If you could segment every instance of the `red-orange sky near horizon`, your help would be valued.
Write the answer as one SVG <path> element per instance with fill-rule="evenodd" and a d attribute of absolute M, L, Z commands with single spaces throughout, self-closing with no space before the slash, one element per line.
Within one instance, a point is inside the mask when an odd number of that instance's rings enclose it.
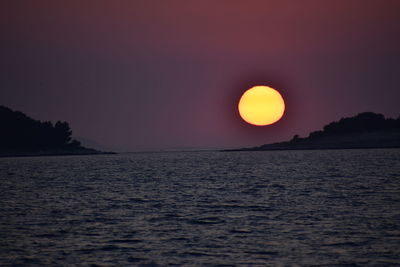
<path fill-rule="evenodd" d="M 99 143 L 112 150 L 128 151 L 145 149 L 186 148 L 213 148 L 254 146 L 266 143 L 291 139 L 296 134 L 303 136 L 322 127 L 326 123 L 366 111 L 378 112 L 390 117 L 399 117 L 398 100 L 400 96 L 398 85 L 400 54 L 400 1 L 350 0 L 329 1 L 309 0 L 300 2 L 259 0 L 147 1 L 81 1 L 77 0 L 61 1 L 40 0 L 36 1 L 0 1 L 0 68 L 2 72 L 0 80 L 0 104 L 25 113 L 40 120 L 64 120 L 70 123 L 74 136 Z M 247 126 L 238 115 L 237 102 L 243 91 L 255 84 L 267 84 L 280 91 L 285 98 L 286 110 L 281 120 L 266 127 Z"/>

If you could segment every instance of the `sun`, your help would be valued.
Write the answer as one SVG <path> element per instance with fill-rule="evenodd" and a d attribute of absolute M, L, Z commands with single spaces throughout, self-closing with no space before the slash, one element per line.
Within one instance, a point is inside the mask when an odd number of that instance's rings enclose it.
<path fill-rule="evenodd" d="M 280 93 L 276 90 L 268 86 L 254 86 L 246 91 L 241 97 L 238 106 L 239 113 L 243 120 L 250 124 L 258 126 L 263 126 L 272 124 L 280 120 L 284 114 L 285 108 L 285 103 L 283 98 Z"/>

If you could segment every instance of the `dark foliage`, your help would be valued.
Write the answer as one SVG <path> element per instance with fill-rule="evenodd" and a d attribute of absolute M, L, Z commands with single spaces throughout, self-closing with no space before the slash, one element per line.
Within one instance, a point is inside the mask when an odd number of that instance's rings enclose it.
<path fill-rule="evenodd" d="M 324 126 L 323 131 L 317 131 L 310 133 L 309 138 L 313 138 L 330 135 L 353 133 L 371 132 L 375 131 L 396 130 L 394 129 L 400 130 L 400 118 L 396 119 L 385 119 L 382 114 L 378 114 L 371 112 L 365 112 L 353 117 L 345 118 L 340 119 L 338 122 L 333 122 L 329 124 Z"/>
<path fill-rule="evenodd" d="M 50 121 L 43 122 L 33 119 L 27 116 L 22 112 L 14 111 L 4 106 L 0 106 L 0 151 L 35 151 L 58 150 L 66 150 L 81 149 L 83 148 L 78 141 L 71 139 L 72 132 L 67 122 L 62 122 L 58 121 L 53 125 Z"/>
<path fill-rule="evenodd" d="M 330 123 L 322 128 L 323 130 L 311 132 L 308 137 L 303 138 L 296 135 L 289 141 L 267 144 L 258 147 L 239 149 L 240 150 L 248 150 L 252 151 L 265 150 L 293 150 L 316 149 L 348 149 L 371 148 L 400 148 L 400 117 L 396 119 L 385 119 L 383 115 L 370 112 L 365 112 L 353 117 L 339 119 L 339 121 Z"/>

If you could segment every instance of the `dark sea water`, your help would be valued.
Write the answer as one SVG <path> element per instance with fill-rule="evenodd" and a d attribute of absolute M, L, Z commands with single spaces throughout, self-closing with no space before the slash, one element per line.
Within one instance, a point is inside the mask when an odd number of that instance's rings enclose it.
<path fill-rule="evenodd" d="M 195 152 L 143 153 L 115 155 L 9 158 L 0 158 L 0 266 L 160 266 L 175 265 L 198 266 L 369 266 L 400 266 L 400 149 L 375 150 L 282 151 L 270 152 Z"/>

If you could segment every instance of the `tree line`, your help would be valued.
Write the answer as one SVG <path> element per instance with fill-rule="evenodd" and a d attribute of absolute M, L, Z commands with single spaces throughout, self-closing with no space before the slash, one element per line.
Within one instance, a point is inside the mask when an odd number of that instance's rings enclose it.
<path fill-rule="evenodd" d="M 378 131 L 400 130 L 400 117 L 396 119 L 388 118 L 387 119 L 381 114 L 370 112 L 365 112 L 357 115 L 353 117 L 343 118 L 338 121 L 332 122 L 324 126 L 322 131 L 314 131 L 309 134 L 308 138 L 316 138 L 329 135 L 335 135 L 351 133 L 371 132 Z M 301 139 L 298 135 L 295 135 L 292 140 L 294 141 Z"/>
<path fill-rule="evenodd" d="M 34 120 L 23 113 L 18 111 L 14 111 L 4 106 L 0 106 L 0 151 L 33 151 L 56 150 L 70 150 L 83 148 L 77 140 L 72 139 L 72 130 L 67 122 L 58 121 L 54 124 L 49 121 L 42 122 L 38 120 Z"/>

